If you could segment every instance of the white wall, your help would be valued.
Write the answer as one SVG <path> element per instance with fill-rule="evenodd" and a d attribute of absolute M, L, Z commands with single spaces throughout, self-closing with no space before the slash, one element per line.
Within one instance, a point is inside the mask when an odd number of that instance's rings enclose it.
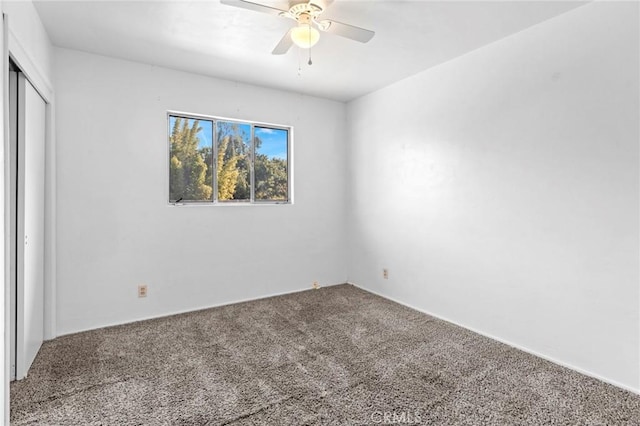
<path fill-rule="evenodd" d="M 345 282 L 347 274 L 345 228 L 345 104 L 267 89 L 64 49 L 55 49 L 55 65 L 57 97 L 58 185 L 58 330 L 60 334 L 264 296 L 310 288 L 314 280 L 323 285 Z M 173 207 L 167 204 L 168 162 L 166 110 L 181 111 L 294 126 L 294 165 L 295 205 Z M 148 298 L 137 299 L 137 284 L 148 283 Z"/>
<path fill-rule="evenodd" d="M 592 3 L 359 99 L 348 105 L 349 136 L 352 144 L 349 156 L 351 259 L 349 280 L 366 288 L 631 389 L 639 391 L 639 170 L 638 3 Z M 382 267 L 389 268 L 390 279 L 382 280 Z"/>
<path fill-rule="evenodd" d="M 38 14 L 31 0 L 23 0 L 13 1 L 9 0 L 3 2 L 2 9 L 9 19 L 9 48 L 12 56 L 25 74 L 45 99 L 49 101 L 53 93 L 52 78 L 53 51 L 50 41 Z"/>
<path fill-rule="evenodd" d="M 3 277 L 4 290 L 0 292 L 0 328 L 3 332 L 0 341 L 0 380 L 2 384 L 0 388 L 0 418 L 4 424 L 9 424 L 10 405 L 9 401 L 10 387 L 9 389 L 10 373 L 10 332 L 6 324 L 10 324 L 10 289 L 8 283 L 10 279 L 10 270 L 6 260 L 9 256 L 4 257 L 9 250 L 9 241 L 4 237 L 10 233 L 5 227 L 7 206 L 6 199 L 10 198 L 7 194 L 5 176 L 8 172 L 0 173 L 0 200 L 2 207 L 0 211 L 0 237 L 4 243 L 0 245 L 0 277 Z M 5 50 L 7 33 L 4 21 L 4 15 L 0 21 L 0 48 L 2 52 L 2 66 L 0 70 L 0 80 L 2 84 L 0 88 L 1 99 L 0 108 L 0 134 L 3 142 L 0 146 L 0 156 L 4 171 L 8 162 L 8 154 L 6 148 L 8 144 L 8 133 L 5 127 L 5 105 L 8 94 L 5 64 L 9 63 Z M 3 0 L 0 0 L 0 10 L 3 6 Z"/>

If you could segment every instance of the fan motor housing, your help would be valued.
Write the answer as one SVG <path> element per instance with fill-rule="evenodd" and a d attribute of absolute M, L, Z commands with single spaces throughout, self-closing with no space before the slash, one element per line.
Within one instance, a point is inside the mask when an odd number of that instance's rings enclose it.
<path fill-rule="evenodd" d="M 316 17 L 322 13 L 323 9 L 321 5 L 316 3 L 302 0 L 291 0 L 289 4 L 290 4 L 289 13 L 296 18 L 304 14 L 310 15 L 312 17 Z"/>

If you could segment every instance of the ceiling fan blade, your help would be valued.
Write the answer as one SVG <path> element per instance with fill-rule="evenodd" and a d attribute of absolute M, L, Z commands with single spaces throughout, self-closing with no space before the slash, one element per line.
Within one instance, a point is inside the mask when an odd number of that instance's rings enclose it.
<path fill-rule="evenodd" d="M 280 9 L 270 6 L 252 2 L 244 0 L 220 0 L 221 3 L 227 5 L 250 10 L 269 14 L 277 16 L 282 16 L 283 13 L 288 15 L 288 11 Z"/>
<path fill-rule="evenodd" d="M 276 46 L 272 52 L 273 55 L 281 55 L 287 53 L 293 44 L 293 41 L 291 37 L 291 33 L 293 29 L 292 27 L 283 37 L 280 41 Z"/>
<path fill-rule="evenodd" d="M 375 32 L 370 30 L 331 20 L 322 20 L 318 22 L 318 27 L 323 31 L 344 37 L 364 43 L 368 42 L 375 34 Z"/>
<path fill-rule="evenodd" d="M 323 11 L 324 11 L 335 1 L 333 0 L 315 0 L 314 3 L 319 4 Z"/>

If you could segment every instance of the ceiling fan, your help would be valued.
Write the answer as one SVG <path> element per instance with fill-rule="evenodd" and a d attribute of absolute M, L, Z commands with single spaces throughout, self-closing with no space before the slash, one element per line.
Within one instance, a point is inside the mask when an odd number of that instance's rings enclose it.
<path fill-rule="evenodd" d="M 317 43 L 320 37 L 318 30 L 344 37 L 364 43 L 368 42 L 374 35 L 373 31 L 327 19 L 320 19 L 320 16 L 334 0 L 290 0 L 288 11 L 267 5 L 245 0 L 219 0 L 223 4 L 292 19 L 297 22 L 296 26 L 292 27 L 283 37 L 271 53 L 277 55 L 285 54 L 294 44 L 302 48 L 308 49 Z"/>

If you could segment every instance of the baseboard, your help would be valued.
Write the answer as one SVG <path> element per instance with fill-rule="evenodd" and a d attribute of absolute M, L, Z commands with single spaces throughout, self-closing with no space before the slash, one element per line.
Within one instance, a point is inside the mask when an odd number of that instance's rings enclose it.
<path fill-rule="evenodd" d="M 171 311 L 157 315 L 147 316 L 120 322 L 109 323 L 96 327 L 92 327 L 75 330 L 59 334 L 54 338 L 95 330 L 140 322 L 194 312 L 241 303 L 260 300 L 308 291 L 315 290 L 312 288 L 304 287 L 306 288 L 282 292 L 272 293 L 254 298 L 238 299 L 217 304 L 201 306 L 182 310 Z M 347 284 L 346 282 L 322 285 L 320 288 L 330 287 L 338 285 Z"/>
<path fill-rule="evenodd" d="M 452 320 L 417 307 L 381 293 L 372 290 L 348 281 L 347 283 L 360 289 L 420 312 L 463 328 L 478 334 L 507 345 L 540 358 L 598 380 L 636 394 L 640 396 L 640 390 L 607 378 L 597 374 L 538 352 L 528 348 L 501 338 L 471 327 L 464 325 Z"/>

